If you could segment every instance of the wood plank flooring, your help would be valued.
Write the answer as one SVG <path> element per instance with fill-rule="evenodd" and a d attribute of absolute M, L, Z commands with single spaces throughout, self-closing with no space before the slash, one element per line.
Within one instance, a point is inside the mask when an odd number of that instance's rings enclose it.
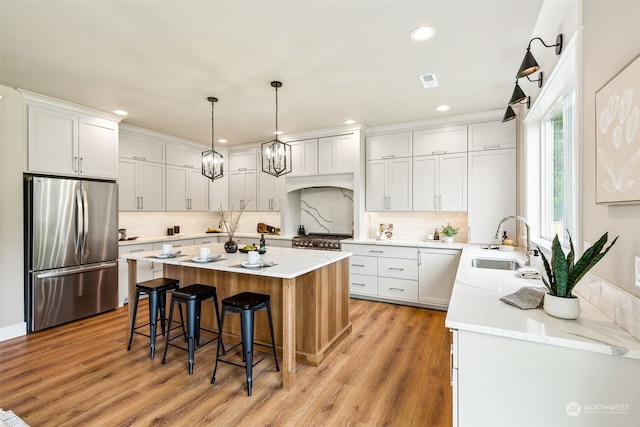
<path fill-rule="evenodd" d="M 270 357 L 254 368 L 253 396 L 247 397 L 244 370 L 230 365 L 220 363 L 215 385 L 210 384 L 215 354 L 215 343 L 196 350 L 194 375 L 188 376 L 186 352 L 170 347 L 165 365 L 161 364 L 164 342 L 159 336 L 154 360 L 149 359 L 148 338 L 136 334 L 131 352 L 126 350 L 127 306 L 111 312 L 44 331 L 0 343 L 0 408 L 12 411 L 33 427 L 60 426 L 406 426 L 451 426 L 451 392 L 449 384 L 449 356 L 450 334 L 444 323 L 446 312 L 351 299 L 352 332 L 318 368 L 298 363 L 296 388 L 288 392 L 281 388 L 282 378 Z M 147 315 L 142 302 L 139 320 Z"/>

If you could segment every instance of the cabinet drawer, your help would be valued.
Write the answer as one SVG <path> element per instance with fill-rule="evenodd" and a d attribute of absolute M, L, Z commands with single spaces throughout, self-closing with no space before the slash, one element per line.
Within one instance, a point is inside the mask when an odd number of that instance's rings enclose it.
<path fill-rule="evenodd" d="M 418 297 L 418 282 L 415 280 L 409 280 L 381 277 L 378 279 L 378 296 L 383 297 L 397 299 L 417 301 Z"/>
<path fill-rule="evenodd" d="M 377 295 L 377 280 L 378 280 L 376 276 L 372 276 L 357 274 L 350 274 L 350 292 L 356 294 Z"/>
<path fill-rule="evenodd" d="M 378 276 L 383 277 L 387 277 L 403 279 L 416 280 L 418 279 L 418 264 L 416 260 L 410 260 L 390 258 L 378 258 Z"/>
<path fill-rule="evenodd" d="M 357 244 L 349 244 L 343 243 L 342 245 L 343 251 L 351 252 L 355 255 L 384 257 L 395 258 L 401 258 L 417 260 L 418 258 L 418 253 L 417 248 L 405 247 L 399 247 L 384 245 L 373 245 L 367 244 L 363 245 Z"/>
<path fill-rule="evenodd" d="M 153 243 L 148 243 L 144 244 L 126 245 L 119 246 L 119 256 L 127 254 L 152 251 L 154 247 Z"/>
<path fill-rule="evenodd" d="M 217 236 L 214 236 L 210 237 L 200 238 L 194 239 L 194 245 L 209 245 L 217 243 L 219 243 L 219 237 Z"/>
<path fill-rule="evenodd" d="M 350 258 L 350 273 L 362 274 L 364 275 L 377 276 L 378 273 L 377 268 L 377 258 L 375 257 L 361 256 L 355 255 Z"/>

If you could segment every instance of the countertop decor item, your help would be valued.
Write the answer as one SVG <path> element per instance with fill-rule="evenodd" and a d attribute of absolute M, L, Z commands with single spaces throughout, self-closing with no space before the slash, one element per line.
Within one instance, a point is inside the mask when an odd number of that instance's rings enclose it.
<path fill-rule="evenodd" d="M 239 211 L 234 214 L 233 205 L 229 211 L 229 221 L 226 220 L 222 206 L 220 203 L 219 212 L 222 226 L 228 234 L 228 239 L 224 246 L 227 253 L 234 253 L 237 251 L 238 247 L 237 243 L 233 241 L 233 237 L 237 229 L 241 216 L 243 212 L 250 200 L 241 203 Z"/>
<path fill-rule="evenodd" d="M 451 223 L 447 223 L 447 225 L 442 227 L 440 234 L 444 236 L 444 241 L 447 243 L 452 243 L 453 241 L 453 237 L 458 233 L 459 229 L 454 227 L 449 224 Z"/>
<path fill-rule="evenodd" d="M 576 319 L 580 313 L 579 300 L 571 292 L 581 279 L 611 248 L 617 242 L 617 236 L 605 250 L 604 247 L 608 238 L 608 233 L 604 233 L 594 245 L 586 250 L 578 261 L 574 263 L 575 253 L 570 234 L 569 233 L 570 252 L 565 256 L 557 234 L 552 242 L 552 257 L 550 263 L 541 251 L 542 258 L 547 277 L 542 279 L 549 292 L 545 295 L 544 304 L 544 309 L 547 314 L 564 319 Z"/>

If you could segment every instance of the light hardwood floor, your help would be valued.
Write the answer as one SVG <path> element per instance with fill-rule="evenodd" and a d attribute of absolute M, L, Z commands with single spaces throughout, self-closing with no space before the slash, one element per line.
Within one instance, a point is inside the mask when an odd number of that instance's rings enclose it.
<path fill-rule="evenodd" d="M 352 332 L 318 368 L 298 364 L 296 388 L 290 392 L 281 389 L 281 374 L 275 372 L 273 359 L 266 359 L 254 369 L 253 396 L 247 397 L 244 370 L 220 363 L 215 386 L 210 384 L 216 345 L 211 344 L 196 351 L 193 376 L 188 376 L 186 352 L 170 347 L 166 365 L 161 364 L 164 343 L 159 337 L 155 360 L 150 360 L 148 354 L 148 338 L 136 335 L 131 352 L 126 350 L 127 306 L 98 316 L 0 343 L 0 407 L 11 410 L 33 427 L 56 426 L 353 426 L 451 426 L 451 392 L 449 384 L 449 357 L 450 335 L 444 324 L 445 312 L 351 299 Z M 142 303 L 139 316 L 146 316 Z"/>

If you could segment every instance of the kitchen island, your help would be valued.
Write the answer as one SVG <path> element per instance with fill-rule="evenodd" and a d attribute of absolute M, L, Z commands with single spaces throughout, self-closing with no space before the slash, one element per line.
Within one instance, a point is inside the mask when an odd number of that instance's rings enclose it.
<path fill-rule="evenodd" d="M 283 387 L 291 390 L 295 385 L 295 360 L 315 366 L 320 365 L 323 360 L 342 339 L 352 331 L 349 309 L 349 252 L 292 249 L 288 248 L 269 248 L 267 253 L 261 256 L 261 261 L 275 264 L 269 267 L 246 268 L 241 264 L 247 260 L 247 255 L 241 252 L 226 254 L 222 243 L 182 247 L 180 257 L 159 259 L 159 251 L 136 253 L 124 255 L 129 265 L 129 295 L 135 295 L 137 260 L 144 260 L 162 263 L 164 276 L 179 280 L 181 288 L 196 283 L 216 286 L 219 301 L 237 293 L 247 291 L 270 294 L 276 346 L 283 359 Z M 269 342 L 270 338 L 267 323 L 256 320 L 255 342 Z M 194 261 L 201 247 L 208 247 L 213 255 L 221 255 L 220 259 L 214 262 L 202 263 Z M 225 323 L 224 334 L 240 338 L 240 321 L 233 316 Z M 207 322 L 214 318 L 212 305 L 207 303 L 203 305 L 201 317 L 203 326 L 217 329 L 217 325 Z M 133 314 L 133 305 L 129 304 L 129 332 Z"/>

